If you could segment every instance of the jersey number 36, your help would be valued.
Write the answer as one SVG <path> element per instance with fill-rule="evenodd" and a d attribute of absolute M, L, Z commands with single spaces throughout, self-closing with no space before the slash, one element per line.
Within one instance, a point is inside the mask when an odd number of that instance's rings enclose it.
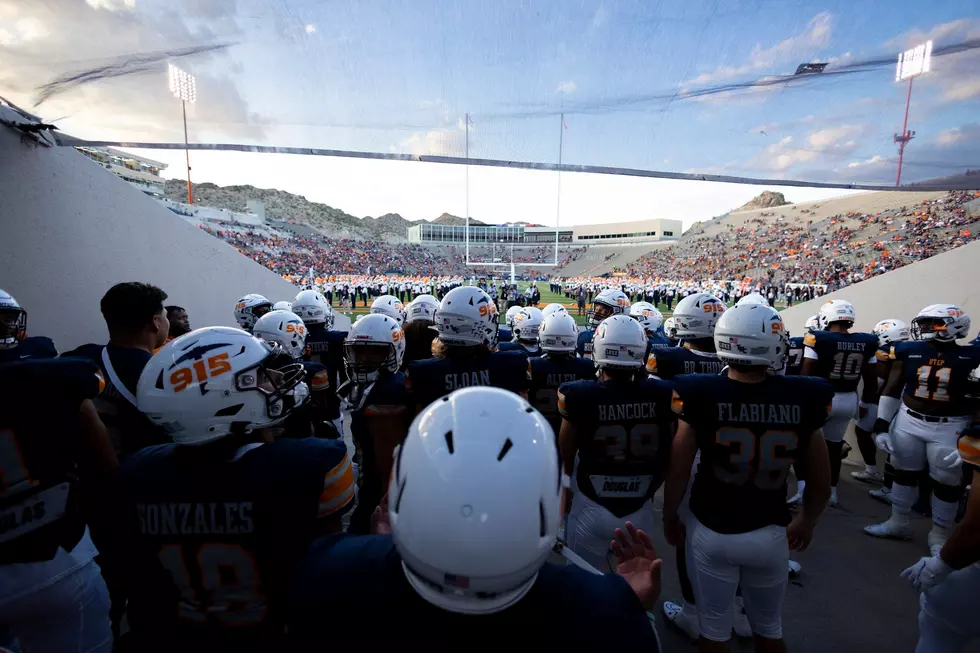
<path fill-rule="evenodd" d="M 716 444 L 733 449 L 726 464 L 722 465 L 718 464 L 714 465 L 714 474 L 723 482 L 735 485 L 744 485 L 752 483 L 761 490 L 775 490 L 784 486 L 793 458 L 789 455 L 798 447 L 798 435 L 790 431 L 769 430 L 758 436 L 748 429 L 742 428 L 722 428 L 716 434 Z"/>

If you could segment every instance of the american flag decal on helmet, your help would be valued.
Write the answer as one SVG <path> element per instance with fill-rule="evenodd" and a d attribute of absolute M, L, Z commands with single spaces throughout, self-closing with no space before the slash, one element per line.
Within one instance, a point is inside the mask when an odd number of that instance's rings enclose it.
<path fill-rule="evenodd" d="M 450 574 L 444 574 L 444 584 L 448 586 L 455 587 L 461 589 L 469 589 L 469 578 L 465 576 Z"/>

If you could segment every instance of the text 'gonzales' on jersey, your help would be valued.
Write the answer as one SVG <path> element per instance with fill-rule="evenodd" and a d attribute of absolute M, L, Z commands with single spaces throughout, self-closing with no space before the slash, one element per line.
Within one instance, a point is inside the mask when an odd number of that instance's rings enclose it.
<path fill-rule="evenodd" d="M 417 410 L 458 389 L 474 386 L 491 386 L 517 393 L 526 392 L 528 384 L 527 375 L 528 358 L 522 351 L 490 352 L 463 357 L 434 358 L 410 362 L 405 374 L 405 381 L 408 397 Z"/>
<path fill-rule="evenodd" d="M 670 380 L 682 375 L 691 374 L 719 374 L 724 366 L 715 353 L 695 351 L 686 346 L 663 348 L 651 351 L 647 359 L 646 370 L 650 374 L 664 380 Z"/>
<path fill-rule="evenodd" d="M 818 364 L 816 376 L 827 379 L 838 393 L 856 391 L 865 365 L 875 361 L 878 344 L 877 336 L 867 333 L 842 333 L 826 331 L 815 331 L 804 335 L 805 358 L 815 358 Z"/>
<path fill-rule="evenodd" d="M 578 462 L 576 480 L 579 491 L 617 516 L 624 516 L 636 511 L 654 494 L 663 482 L 668 462 L 675 418 L 670 409 L 671 384 L 655 379 L 637 381 L 602 381 L 580 380 L 562 385 L 558 392 L 558 412 L 574 427 L 577 437 Z"/>
<path fill-rule="evenodd" d="M 791 517 L 786 504 L 786 479 L 792 463 L 802 459 L 809 445 L 809 437 L 826 422 L 833 399 L 833 388 L 826 380 L 809 377 L 769 377 L 761 383 L 742 383 L 717 375 L 687 375 L 676 378 L 672 406 L 675 413 L 695 430 L 701 456 L 692 491 L 690 506 L 693 513 L 705 526 L 719 533 L 744 533 L 774 524 L 788 526 Z"/>
<path fill-rule="evenodd" d="M 903 396 L 917 401 L 918 410 L 934 416 L 961 416 L 970 414 L 977 400 L 967 398 L 970 372 L 980 366 L 980 346 L 974 345 L 961 346 L 954 343 L 943 343 L 936 341 L 908 341 L 896 343 L 891 347 L 889 358 L 902 363 L 904 386 Z"/>

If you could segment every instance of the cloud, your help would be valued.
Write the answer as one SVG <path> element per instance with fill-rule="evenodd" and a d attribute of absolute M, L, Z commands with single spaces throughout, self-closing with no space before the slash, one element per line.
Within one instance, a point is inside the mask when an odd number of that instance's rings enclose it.
<path fill-rule="evenodd" d="M 419 156 L 423 155 L 438 156 L 462 156 L 465 150 L 463 139 L 457 130 L 438 129 L 425 132 L 415 133 L 399 143 L 397 150 Z"/>
<path fill-rule="evenodd" d="M 609 13 L 604 5 L 600 5 L 594 14 L 592 22 L 592 26 L 595 30 L 599 28 L 604 24 L 608 18 Z"/>
<path fill-rule="evenodd" d="M 576 82 L 570 80 L 568 81 L 563 81 L 559 83 L 555 91 L 557 93 L 565 94 L 569 94 L 575 92 L 577 88 Z"/>
<path fill-rule="evenodd" d="M 855 150 L 857 146 L 857 138 L 866 133 L 872 128 L 868 125 L 856 124 L 843 124 L 828 128 L 812 131 L 804 135 L 799 141 L 792 136 L 785 136 L 778 141 L 767 146 L 747 163 L 750 168 L 782 173 L 799 164 L 806 163 L 821 163 L 832 165 Z"/>
<path fill-rule="evenodd" d="M 935 25 L 925 30 L 917 29 L 910 30 L 887 41 L 884 45 L 886 49 L 909 49 L 930 40 L 934 40 L 938 46 L 962 40 L 980 38 L 980 18 L 966 18 Z"/>
<path fill-rule="evenodd" d="M 86 0 L 86 4 L 90 7 L 97 10 L 102 9 L 110 11 L 114 11 L 131 10 L 135 8 L 136 4 L 136 0 Z"/>
<path fill-rule="evenodd" d="M 887 160 L 882 155 L 875 155 L 865 160 L 851 162 L 847 164 L 847 167 L 852 169 L 869 166 L 876 166 Z"/>

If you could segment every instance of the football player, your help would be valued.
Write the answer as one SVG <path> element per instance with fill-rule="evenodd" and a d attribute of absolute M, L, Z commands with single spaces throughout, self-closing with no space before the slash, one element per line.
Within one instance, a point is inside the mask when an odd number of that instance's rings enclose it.
<path fill-rule="evenodd" d="M 386 491 L 395 448 L 404 438 L 410 422 L 404 377 L 400 371 L 406 347 L 404 334 L 399 324 L 388 315 L 374 314 L 364 316 L 353 324 L 344 344 L 347 374 L 350 379 L 339 391 L 349 411 L 351 434 L 355 449 L 355 468 L 359 490 L 358 502 L 352 515 L 349 530 L 356 533 L 368 533 L 371 515 Z"/>
<path fill-rule="evenodd" d="M 274 302 L 272 310 L 279 310 L 292 311 L 292 302 L 284 300 L 282 301 Z"/>
<path fill-rule="evenodd" d="M 251 293 L 239 299 L 235 306 L 234 312 L 236 320 L 241 329 L 250 332 L 259 318 L 273 309 L 273 303 L 260 294 Z"/>
<path fill-rule="evenodd" d="M 870 405 L 877 398 L 877 388 L 875 364 L 878 341 L 874 335 L 867 333 L 852 333 L 848 330 L 853 326 L 856 314 L 853 305 L 845 300 L 833 299 L 823 304 L 818 313 L 819 329 L 804 336 L 804 361 L 801 375 L 827 379 L 833 385 L 835 392 L 832 414 L 823 429 L 831 464 L 831 494 L 829 506 L 836 506 L 838 502 L 837 486 L 839 478 L 845 434 L 851 420 L 856 417 L 864 418 Z M 860 402 L 857 393 L 858 385 L 864 382 Z"/>
<path fill-rule="evenodd" d="M 659 589 L 659 562 L 647 536 L 629 525 L 630 537 L 617 532 L 617 574 L 591 574 L 577 566 L 548 564 L 559 528 L 561 478 L 554 435 L 546 421 L 520 396 L 497 388 L 477 387 L 456 391 L 425 409 L 415 420 L 397 455 L 385 511 L 379 511 L 378 530 L 391 535 L 348 536 L 318 541 L 300 565 L 292 592 L 289 634 L 312 651 L 323 651 L 325 615 L 340 624 L 363 623 L 364 614 L 385 614 L 385 625 L 371 633 L 372 644 L 405 647 L 470 640 L 492 649 L 510 646 L 516 641 L 586 650 L 608 648 L 610 632 L 642 651 L 658 651 L 657 641 L 643 610 L 654 602 Z M 327 636 L 332 646 L 364 643 L 360 629 L 338 628 Z M 562 628 L 528 628 L 534 624 L 553 624 L 560 619 Z"/>
<path fill-rule="evenodd" d="M 543 319 L 554 313 L 561 313 L 568 314 L 567 310 L 564 305 L 556 302 L 547 305 L 542 309 Z"/>
<path fill-rule="evenodd" d="M 672 346 L 676 346 L 680 343 L 676 335 L 676 321 L 672 316 L 670 318 L 665 319 L 663 324 L 664 334 Z"/>
<path fill-rule="evenodd" d="M 332 308 L 323 295 L 316 290 L 304 290 L 297 294 L 292 303 L 292 312 L 302 319 L 307 328 L 305 360 L 319 363 L 325 367 L 328 375 L 329 391 L 323 403 L 323 416 L 332 422 L 338 433 L 343 433 L 343 417 L 337 392 L 340 386 L 347 380 L 343 356 L 343 346 L 347 333 L 342 331 L 333 330 L 334 316 Z"/>
<path fill-rule="evenodd" d="M 557 392 L 561 384 L 584 379 L 595 379 L 596 372 L 592 360 L 575 357 L 578 331 L 574 318 L 566 312 L 555 312 L 544 319 L 539 333 L 541 346 L 544 356 L 529 359 L 528 377 L 529 385 L 528 395 L 529 401 L 546 419 L 555 432 L 559 432 L 562 419 L 558 411 Z"/>
<path fill-rule="evenodd" d="M 10 362 L 28 359 L 37 359 L 54 358 L 59 356 L 54 344 L 49 338 L 38 336 L 28 337 L 27 332 L 27 313 L 11 295 L 0 288 L 0 364 Z"/>
<path fill-rule="evenodd" d="M 406 369 L 405 381 L 413 416 L 434 401 L 459 388 L 480 385 L 502 388 L 526 396 L 528 358 L 522 351 L 496 352 L 498 319 L 496 305 L 485 292 L 475 286 L 460 286 L 446 293 L 435 316 L 434 330 L 439 334 L 433 345 L 436 354 L 434 358 L 411 362 Z"/>
<path fill-rule="evenodd" d="M 123 462 L 117 473 L 120 513 L 117 527 L 120 547 L 128 552 L 129 626 L 135 650 L 281 650 L 284 636 L 284 597 L 296 563 L 314 537 L 340 531 L 341 516 L 354 502 L 354 478 L 345 445 L 337 440 L 282 438 L 271 442 L 267 428 L 282 422 L 307 393 L 301 364 L 276 370 L 269 366 L 276 354 L 273 346 L 237 329 L 213 327 L 196 330 L 166 345 L 145 367 L 138 384 L 138 406 L 174 439 L 172 443 L 143 449 Z"/>
<path fill-rule="evenodd" d="M 578 356 L 585 358 L 592 358 L 592 342 L 595 330 L 602 321 L 613 315 L 628 315 L 631 303 L 628 297 L 621 290 L 611 288 L 603 290 L 597 294 L 593 300 L 592 309 L 587 312 L 587 322 L 588 328 L 579 332 L 576 349 Z"/>
<path fill-rule="evenodd" d="M 671 544 L 686 542 L 696 582 L 701 651 L 727 651 L 733 627 L 733 600 L 740 585 L 757 651 L 784 651 L 780 610 L 786 587 L 789 549 L 804 550 L 810 542 L 815 524 L 829 497 L 829 465 L 821 427 L 826 420 L 833 397 L 833 389 L 826 380 L 772 375 L 770 368 L 781 368 L 788 347 L 780 314 L 767 306 L 749 304 L 728 309 L 720 318 L 713 334 L 719 358 L 729 366 L 726 375 L 686 375 L 676 378 L 672 406 L 680 419 L 672 450 L 671 466 L 665 488 L 663 517 L 666 537 Z M 785 502 L 786 480 L 792 462 L 803 461 L 809 477 L 801 512 L 792 520 Z M 690 496 L 690 514 L 682 524 L 681 509 L 696 453 L 701 457 Z"/>
<path fill-rule="evenodd" d="M 789 349 L 787 359 L 786 375 L 796 376 L 801 374 L 804 357 L 804 336 L 789 337 L 788 343 Z M 819 320 L 817 315 L 813 315 L 807 319 L 804 327 L 806 333 L 811 333 L 819 329 Z"/>
<path fill-rule="evenodd" d="M 669 339 L 663 333 L 663 317 L 659 310 L 648 302 L 642 301 L 631 304 L 629 316 L 638 321 L 644 329 L 648 340 L 650 350 L 661 349 L 673 346 Z"/>
<path fill-rule="evenodd" d="M 406 317 L 406 312 L 403 303 L 396 297 L 392 295 L 383 295 L 376 298 L 372 304 L 370 311 L 371 314 L 383 314 L 395 320 L 400 326 L 404 324 Z"/>
<path fill-rule="evenodd" d="M 865 532 L 872 536 L 911 539 L 909 514 L 917 493 L 918 472 L 927 468 L 933 485 L 932 507 L 933 526 L 928 535 L 929 550 L 934 556 L 946 541 L 962 495 L 961 473 L 954 463 L 958 436 L 970 423 L 971 405 L 967 390 L 969 374 L 980 364 L 980 347 L 972 345 L 960 346 L 955 341 L 968 335 L 971 319 L 957 306 L 946 304 L 935 304 L 926 307 L 914 318 L 910 330 L 914 341 L 897 343 L 890 349 L 891 369 L 880 398 L 874 430 L 877 444 L 890 454 L 895 473 L 891 494 L 892 515 L 885 523 L 866 526 Z"/>
<path fill-rule="evenodd" d="M 707 293 L 697 293 L 686 297 L 678 303 L 672 318 L 675 322 L 674 336 L 684 341 L 683 347 L 668 347 L 651 351 L 647 360 L 646 369 L 650 375 L 665 380 L 670 380 L 684 374 L 716 374 L 722 371 L 723 366 L 715 352 L 715 346 L 712 338 L 715 326 L 726 308 L 719 299 Z"/>
<path fill-rule="evenodd" d="M 544 354 L 539 345 L 539 332 L 543 318 L 542 310 L 532 307 L 525 307 L 514 318 L 514 325 L 513 329 L 514 341 L 498 343 L 498 351 L 520 351 L 530 358 L 540 357 Z"/>
<path fill-rule="evenodd" d="M 500 327 L 498 331 L 498 343 L 511 342 L 513 339 L 513 330 L 515 318 L 521 311 L 523 307 L 517 306 L 512 306 L 507 309 L 505 316 L 506 327 Z"/>
<path fill-rule="evenodd" d="M 598 371 L 598 380 L 581 380 L 563 384 L 557 394 L 558 410 L 562 418 L 559 443 L 564 468 L 570 475 L 563 493 L 563 513 L 567 515 L 566 537 L 569 548 L 593 566 L 604 571 L 610 570 L 607 558 L 614 531 L 629 520 L 642 530 L 652 530 L 654 518 L 652 498 L 662 483 L 666 472 L 674 423 L 670 407 L 670 384 L 655 379 L 642 379 L 647 345 L 646 335 L 639 323 L 624 315 L 607 317 L 596 329 L 592 360 Z"/>
<path fill-rule="evenodd" d="M 751 305 L 756 305 L 769 306 L 768 302 L 762 294 L 757 291 L 753 291 L 739 299 L 735 304 L 735 306 Z"/>
<path fill-rule="evenodd" d="M 410 323 L 416 321 L 422 321 L 433 322 L 435 313 L 439 306 L 439 301 L 431 295 L 423 294 L 415 297 L 406 307 L 406 323 Z"/>

